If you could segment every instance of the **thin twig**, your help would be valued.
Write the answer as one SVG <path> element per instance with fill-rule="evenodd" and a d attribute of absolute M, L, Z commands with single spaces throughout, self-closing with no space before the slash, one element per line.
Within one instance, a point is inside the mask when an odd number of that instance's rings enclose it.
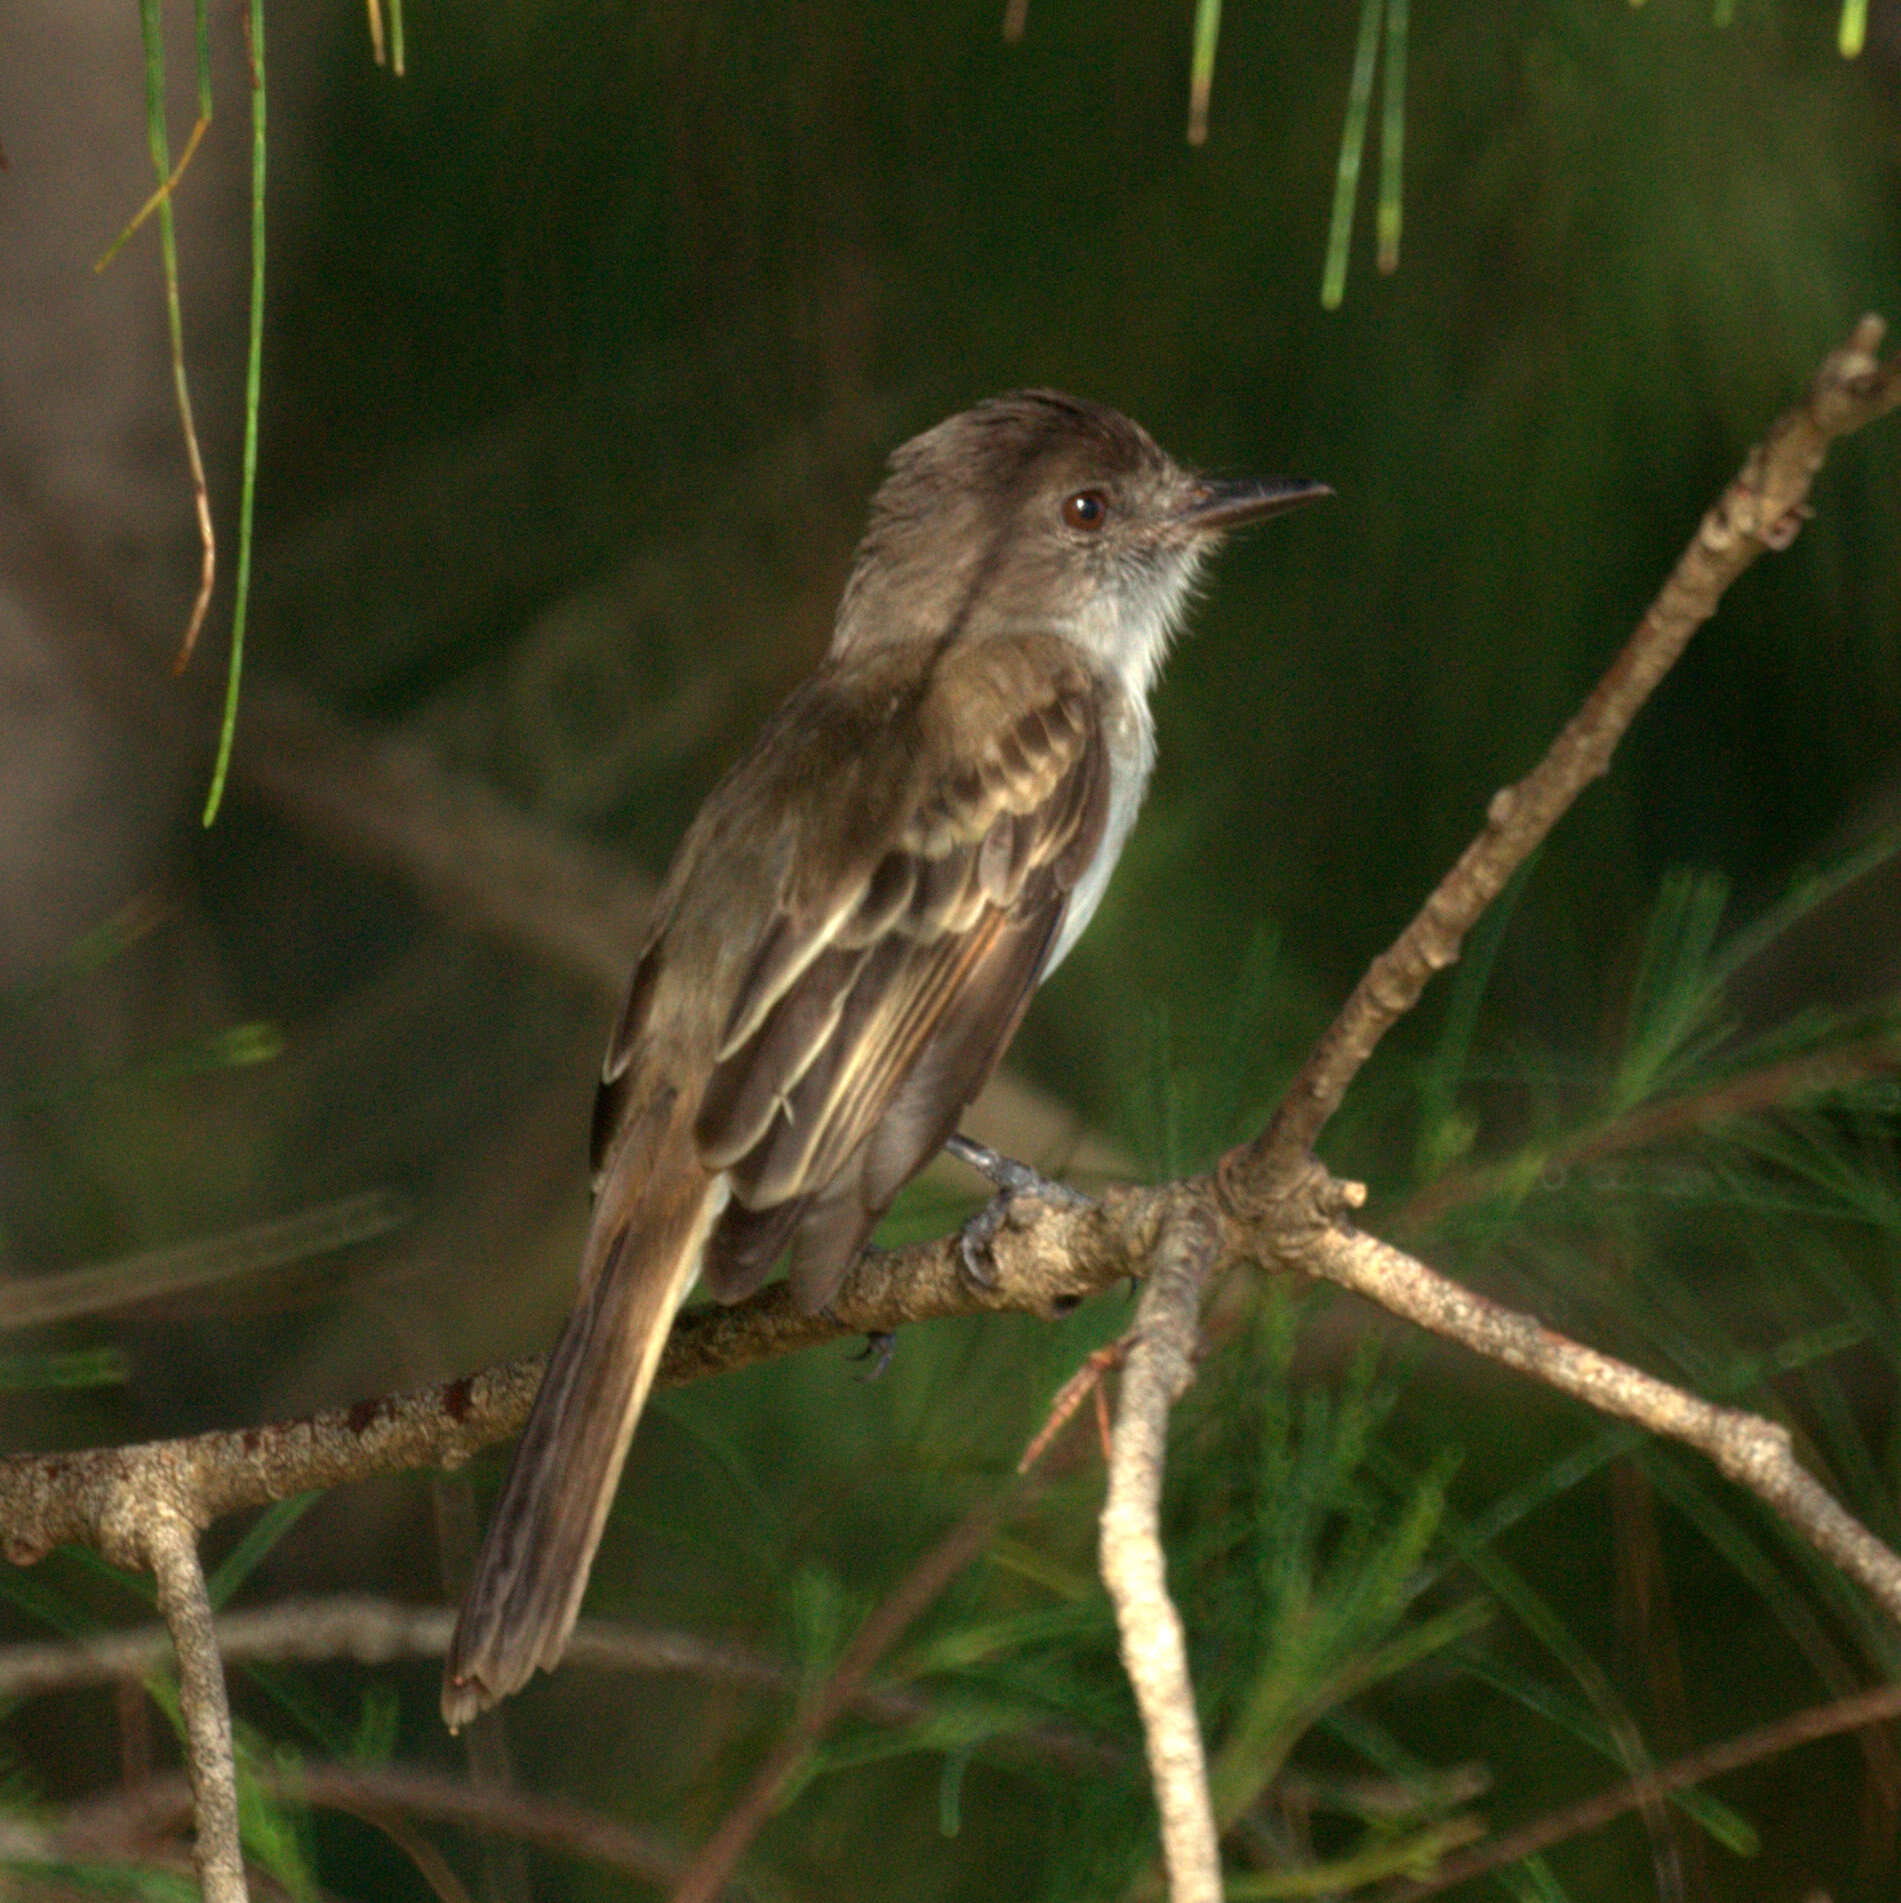
<path fill-rule="evenodd" d="M 1775 1062 L 1713 1083 L 1705 1089 L 1640 1105 L 1610 1121 L 1556 1140 L 1543 1154 L 1544 1170 L 1562 1170 L 1699 1134 L 1722 1124 L 1758 1116 L 1901 1072 L 1901 1037 L 1886 1032 L 1854 1044 Z M 1424 1229 L 1454 1209 L 1480 1202 L 1524 1180 L 1522 1161 L 1451 1171 L 1425 1186 L 1399 1209 L 1397 1220 L 1408 1233 Z"/>
<path fill-rule="evenodd" d="M 212 121 L 211 113 L 202 110 L 190 131 L 183 153 L 169 174 L 161 173 L 161 181 L 93 265 L 94 273 L 102 273 L 108 269 L 122 248 L 161 206 L 174 196 Z M 0 160 L 0 170 L 7 169 Z"/>
<path fill-rule="evenodd" d="M 342 1660 L 372 1668 L 406 1660 L 441 1659 L 455 1621 L 452 1607 L 409 1605 L 364 1594 L 291 1599 L 254 1609 L 219 1614 L 214 1622 L 218 1648 L 227 1665 L 273 1662 L 321 1663 Z M 683 1632 L 586 1619 L 577 1623 L 567 1654 L 568 1663 L 582 1668 L 628 1673 L 685 1675 L 773 1690 L 791 1683 L 789 1669 L 760 1651 Z M 136 1683 L 170 1659 L 169 1635 L 162 1625 L 150 1625 L 78 1639 L 0 1648 L 0 1700 L 13 1700 L 119 1681 Z M 915 1722 L 929 1708 L 909 1694 L 888 1703 L 880 1694 L 871 1704 L 889 1722 Z"/>
<path fill-rule="evenodd" d="M 1191 1381 L 1202 1290 L 1218 1255 L 1219 1231 L 1204 1212 L 1185 1208 L 1164 1227 L 1139 1306 L 1120 1386 L 1100 1534 L 1100 1567 L 1116 1614 L 1122 1662 L 1135 1694 L 1159 1810 L 1162 1847 L 1171 1903 L 1220 1903 L 1222 1892 L 1219 1840 L 1181 1621 L 1169 1594 L 1159 1525 L 1169 1411 Z"/>
<path fill-rule="evenodd" d="M 259 1786 L 276 1797 L 360 1815 L 371 1809 L 399 1812 L 477 1830 L 499 1830 L 537 1847 L 621 1870 L 649 1884 L 664 1885 L 677 1876 L 681 1858 L 667 1845 L 599 1814 L 559 1799 L 481 1789 L 447 1775 L 392 1766 L 306 1764 L 293 1768 L 258 1767 Z M 184 1779 L 166 1774 L 136 1791 L 74 1807 L 47 1833 L 41 1849 L 69 1858 L 105 1856 L 176 1828 L 190 1814 L 190 1793 Z"/>
<path fill-rule="evenodd" d="M 698 1854 L 674 1892 L 672 1903 L 710 1903 L 724 1891 L 744 1854 L 777 1807 L 785 1790 L 818 1742 L 864 1690 L 870 1673 L 915 1621 L 986 1548 L 1002 1526 L 1038 1496 L 1037 1475 L 1019 1471 L 970 1510 L 936 1546 L 928 1550 L 858 1629 L 819 1691 L 802 1708 L 774 1746 L 748 1786 Z"/>
<path fill-rule="evenodd" d="M 212 598 L 216 572 L 216 542 L 205 471 L 190 393 L 185 360 L 173 194 L 211 121 L 210 101 L 201 76 L 199 114 L 177 168 L 169 168 L 162 13 L 158 0 L 141 0 L 141 30 L 146 67 L 148 148 L 158 179 L 158 187 L 96 264 L 94 269 L 103 272 L 123 245 L 155 209 L 159 213 L 162 269 L 174 394 L 184 441 L 201 547 L 200 583 L 173 668 L 178 673 L 188 664 Z"/>
<path fill-rule="evenodd" d="M 1767 1760 L 1809 1742 L 1901 1718 L 1901 1687 L 1888 1685 L 1805 1710 L 1683 1757 L 1648 1774 L 1554 1812 L 1446 1860 L 1427 1878 L 1409 1881 L 1380 1895 L 1379 1903 L 1417 1903 L 1487 1872 L 1518 1863 L 1640 1808 L 1744 1766 Z"/>
<path fill-rule="evenodd" d="M 231 1278 L 262 1273 L 320 1254 L 360 1245 L 401 1225 L 409 1213 L 403 1200 L 392 1192 L 372 1190 L 200 1240 L 46 1274 L 23 1275 L 0 1282 L 0 1331 L 22 1329 L 171 1297 Z"/>
<path fill-rule="evenodd" d="M 248 1903 L 241 1848 L 233 1736 L 230 1713 L 211 1609 L 192 1524 L 175 1508 L 158 1503 L 146 1509 L 140 1539 L 156 1582 L 158 1604 L 173 1639 L 178 1664 L 179 1700 L 186 1731 L 186 1753 L 195 1820 L 195 1856 L 205 1903 Z"/>
<path fill-rule="evenodd" d="M 1301 1264 L 1312 1272 L 1369 1297 L 1385 1309 L 1610 1414 L 1702 1451 L 1728 1477 L 1757 1495 L 1878 1601 L 1891 1617 L 1901 1624 L 1901 1559 L 1841 1507 L 1795 1460 L 1789 1430 L 1761 1416 L 1714 1405 L 1600 1352 L 1581 1346 L 1524 1314 L 1512 1311 L 1436 1273 L 1407 1254 L 1370 1236 L 1335 1227 L 1317 1234 Z"/>
<path fill-rule="evenodd" d="M 216 1615 L 215 1634 L 226 1669 L 262 1662 L 327 1663 L 341 1660 L 368 1667 L 444 1657 L 455 1620 L 453 1607 L 412 1605 L 369 1595 L 340 1595 L 280 1600 L 267 1606 Z M 788 1663 L 754 1647 L 676 1629 L 640 1627 L 629 1622 L 582 1618 L 573 1630 L 563 1662 L 566 1669 L 628 1675 L 684 1677 L 776 1695 L 795 1689 L 798 1675 Z M 172 1660 L 171 1638 L 156 1624 L 68 1640 L 0 1647 L 0 1700 L 22 1699 L 106 1684 L 130 1685 L 143 1700 L 143 1680 Z M 996 1749 L 1089 1772 L 1122 1762 L 1118 1746 L 1067 1726 L 1045 1723 L 998 1738 Z M 930 1695 L 904 1683 L 862 1686 L 851 1702 L 854 1713 L 881 1726 L 904 1727 L 926 1724 L 939 1709 Z"/>
<path fill-rule="evenodd" d="M 1017 1472 L 1027 1472 L 1087 1398 L 1095 1397 L 1105 1467 L 1111 1452 L 1109 1420 L 1103 1404 L 1103 1377 L 1123 1365 L 1128 1348 L 1126 1340 L 1111 1343 L 1090 1353 L 1076 1373 L 1067 1380 L 1052 1399 L 1043 1424 L 1032 1437 L 1019 1460 Z"/>
<path fill-rule="evenodd" d="M 1414 1005 L 1432 976 L 1457 958 L 1464 936 L 1584 789 L 1607 770 L 1612 753 L 1637 713 L 1729 587 L 1765 550 L 1786 547 L 1800 524 L 1815 475 L 1833 438 L 1882 416 L 1901 401 L 1901 362 L 1878 363 L 1885 325 L 1873 315 L 1862 318 L 1846 345 L 1823 363 L 1804 402 L 1778 419 L 1700 525 L 1672 574 L 1595 690 L 1529 775 L 1492 797 L 1485 826 L 1392 946 L 1375 960 L 1311 1055 L 1261 1137 L 1222 1160 L 1222 1186 L 1236 1208 L 1248 1209 L 1290 1182 L 1352 1082 L 1387 1030 Z"/>

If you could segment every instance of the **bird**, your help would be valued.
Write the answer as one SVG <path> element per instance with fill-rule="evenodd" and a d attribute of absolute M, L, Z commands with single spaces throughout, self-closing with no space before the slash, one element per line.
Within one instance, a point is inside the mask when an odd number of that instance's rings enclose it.
<path fill-rule="evenodd" d="M 1230 531 L 1333 492 L 1303 478 L 1214 481 L 1176 462 L 1128 417 L 1094 402 L 1035 388 L 980 401 L 894 451 L 846 581 L 827 653 L 704 802 L 672 860 L 603 1063 L 591 1130 L 594 1200 L 576 1305 L 556 1343 L 487 1531 L 446 1657 L 441 1709 L 452 1731 L 558 1662 L 572 1630 L 626 1455 L 675 1315 L 697 1282 L 727 1304 L 758 1290 L 784 1258 L 794 1300 L 807 1313 L 823 1309 L 901 1188 L 943 1147 L 1008 1045 L 1037 986 L 1061 963 L 1096 909 L 1141 805 L 1156 755 L 1150 696 L 1206 558 Z"/>

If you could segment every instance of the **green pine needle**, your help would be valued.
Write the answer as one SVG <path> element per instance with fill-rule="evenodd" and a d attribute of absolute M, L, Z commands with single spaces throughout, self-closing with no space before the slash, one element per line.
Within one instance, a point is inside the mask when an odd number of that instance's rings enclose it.
<path fill-rule="evenodd" d="M 1402 191 L 1409 0 L 1386 0 L 1380 190 L 1376 223 L 1376 264 L 1380 274 L 1389 275 L 1398 268 L 1402 222 Z"/>
<path fill-rule="evenodd" d="M 1322 308 L 1335 311 L 1343 301 L 1357 192 L 1364 151 L 1386 0 L 1362 0 L 1361 18 L 1341 142 L 1321 295 Z"/>
<path fill-rule="evenodd" d="M 1189 144 L 1198 146 L 1206 142 L 1208 114 L 1221 16 L 1221 0 L 1197 0 L 1191 66 L 1190 110 L 1187 137 Z"/>
<path fill-rule="evenodd" d="M 202 821 L 208 829 L 215 821 L 222 802 L 234 743 L 250 585 L 260 404 L 265 254 L 266 76 L 263 0 L 249 0 L 248 32 L 252 85 L 251 289 L 237 575 L 227 683 L 217 754 Z"/>
<path fill-rule="evenodd" d="M 322 1492 L 312 1490 L 277 1501 L 257 1518 L 234 1548 L 207 1579 L 207 1590 L 213 1609 L 222 1609 L 242 1586 L 248 1577 L 313 1505 L 324 1496 Z"/>

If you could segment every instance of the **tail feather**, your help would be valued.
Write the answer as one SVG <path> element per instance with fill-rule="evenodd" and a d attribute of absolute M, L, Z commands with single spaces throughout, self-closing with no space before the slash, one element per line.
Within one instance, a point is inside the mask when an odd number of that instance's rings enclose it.
<path fill-rule="evenodd" d="M 709 1229 L 726 1201 L 726 1185 L 687 1160 L 684 1168 L 658 1171 L 633 1191 L 631 1208 L 614 1209 L 612 1184 L 596 1213 L 592 1272 L 556 1346 L 493 1517 L 448 1651 L 442 1695 L 443 1716 L 452 1731 L 559 1660 L 573 1626 L 626 1455 L 676 1312 L 697 1276 Z"/>

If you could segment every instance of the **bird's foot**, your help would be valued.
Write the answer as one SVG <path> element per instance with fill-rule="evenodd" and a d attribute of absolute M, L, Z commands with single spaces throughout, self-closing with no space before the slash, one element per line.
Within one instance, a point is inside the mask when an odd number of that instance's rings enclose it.
<path fill-rule="evenodd" d="M 993 1185 L 996 1194 L 959 1229 L 958 1262 L 962 1276 L 979 1291 L 990 1292 L 997 1286 L 991 1254 L 993 1240 L 1009 1223 L 1013 1206 L 1021 1197 L 1067 1207 L 1088 1207 L 1090 1199 L 1073 1189 L 958 1133 L 946 1141 L 945 1150 L 981 1174 Z"/>
<path fill-rule="evenodd" d="M 849 1358 L 855 1361 L 868 1364 L 858 1378 L 868 1383 L 880 1379 L 888 1369 L 894 1356 L 896 1339 L 895 1331 L 886 1330 L 867 1333 L 861 1348 Z"/>

